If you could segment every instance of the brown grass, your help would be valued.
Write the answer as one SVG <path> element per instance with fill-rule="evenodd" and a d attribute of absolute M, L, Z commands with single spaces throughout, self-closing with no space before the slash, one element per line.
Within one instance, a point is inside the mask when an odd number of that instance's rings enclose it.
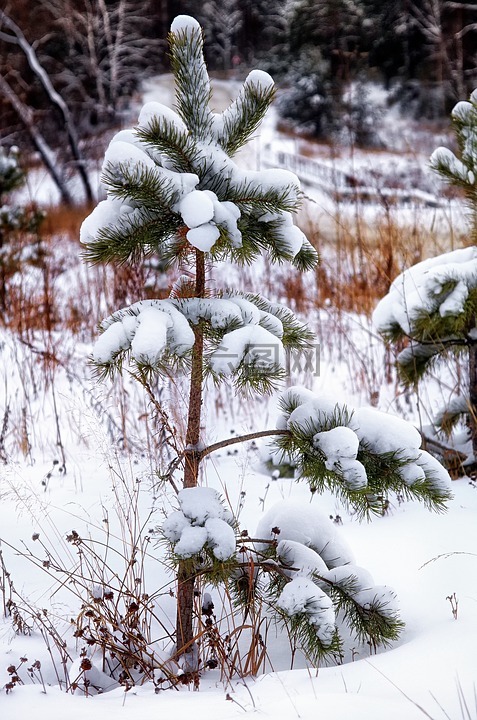
<path fill-rule="evenodd" d="M 338 205 L 334 214 L 318 217 L 312 205 L 308 204 L 299 217 L 300 225 L 320 254 L 321 262 L 314 274 L 303 275 L 288 267 L 268 272 L 265 281 L 267 291 L 303 315 L 321 307 L 331 307 L 339 311 L 370 315 L 379 299 L 385 295 L 393 279 L 403 270 L 425 258 L 465 244 L 466 238 L 454 233 L 451 220 L 448 225 L 425 229 L 420 221 L 419 208 L 407 226 L 398 222 L 398 214 L 394 208 L 381 208 L 372 224 L 366 221 L 358 205 L 353 213 L 344 214 Z M 152 269 L 124 266 L 117 268 L 99 266 L 85 269 L 82 263 L 79 229 L 90 208 L 84 206 L 72 208 L 59 206 L 49 209 L 41 228 L 41 236 L 34 240 L 41 248 L 40 259 L 34 263 L 40 280 L 32 287 L 23 281 L 21 269 L 8 282 L 8 311 L 0 321 L 20 334 L 35 330 L 59 330 L 65 327 L 74 333 L 91 336 L 95 333 L 98 320 L 102 314 L 131 303 L 142 297 L 163 297 L 168 283 L 161 282 L 161 276 Z M 73 283 L 66 296 L 59 299 L 55 289 L 63 273 L 69 271 Z M 32 237 L 24 235 L 12 239 L 19 250 L 31 244 Z M 29 270 L 25 267 L 25 279 Z"/>

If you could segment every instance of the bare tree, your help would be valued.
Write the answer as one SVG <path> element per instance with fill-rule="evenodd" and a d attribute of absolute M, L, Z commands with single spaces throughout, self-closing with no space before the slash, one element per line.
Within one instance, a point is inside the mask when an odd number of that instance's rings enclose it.
<path fill-rule="evenodd" d="M 468 21 L 471 16 L 477 21 L 477 5 L 468 3 L 450 2 L 446 0 L 413 0 L 409 6 L 410 17 L 426 42 L 428 53 L 429 64 L 433 71 L 433 79 L 436 84 L 439 115 L 447 112 L 446 104 L 450 100 L 461 98 L 467 93 L 465 78 L 466 72 L 464 62 L 469 60 L 469 53 L 464 52 L 463 40 L 467 34 L 477 31 L 477 22 Z"/>
<path fill-rule="evenodd" d="M 86 197 L 90 203 L 93 199 L 93 194 L 87 172 L 85 161 L 81 153 L 76 126 L 67 104 L 63 98 L 55 89 L 43 66 L 40 62 L 32 45 L 28 42 L 20 28 L 4 11 L 0 9 L 0 28 L 6 28 L 9 32 L 5 32 L 0 29 L 0 40 L 18 45 L 24 53 L 30 67 L 40 82 L 50 101 L 60 112 L 73 158 L 84 188 Z M 17 110 L 18 105 L 12 102 L 13 107 Z"/>
<path fill-rule="evenodd" d="M 61 68 L 61 81 L 79 95 L 81 104 L 109 122 L 116 114 L 122 100 L 138 83 L 138 74 L 141 69 L 151 65 L 156 53 L 157 42 L 145 36 L 152 19 L 148 12 L 148 3 L 135 0 L 118 0 L 112 3 L 104 0 L 41 0 L 42 6 L 51 14 L 67 45 L 69 59 Z"/>
<path fill-rule="evenodd" d="M 54 152 L 50 147 L 40 131 L 35 121 L 33 110 L 21 100 L 8 83 L 6 79 L 0 74 L 0 93 L 7 99 L 21 119 L 31 139 L 34 146 L 39 153 L 43 161 L 60 193 L 63 202 L 69 205 L 73 204 L 73 198 L 67 186 L 65 179 L 58 170 Z"/>

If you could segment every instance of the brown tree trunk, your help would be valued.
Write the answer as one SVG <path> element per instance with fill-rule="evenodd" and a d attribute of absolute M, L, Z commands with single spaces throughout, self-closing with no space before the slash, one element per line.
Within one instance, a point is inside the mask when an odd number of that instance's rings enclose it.
<path fill-rule="evenodd" d="M 203 384 L 203 354 L 204 344 L 203 331 L 200 321 L 195 329 L 195 343 L 193 347 L 186 441 L 184 475 L 183 488 L 197 487 L 200 459 L 199 443 L 200 439 Z M 190 564 L 180 561 L 177 576 L 177 608 L 176 631 L 176 646 L 178 655 L 189 652 L 191 659 L 194 639 L 193 626 L 193 614 L 195 577 L 190 570 Z M 195 297 L 205 297 L 205 265 L 204 254 L 196 249 L 196 278 Z M 192 671 L 197 669 L 189 665 L 188 670 Z"/>

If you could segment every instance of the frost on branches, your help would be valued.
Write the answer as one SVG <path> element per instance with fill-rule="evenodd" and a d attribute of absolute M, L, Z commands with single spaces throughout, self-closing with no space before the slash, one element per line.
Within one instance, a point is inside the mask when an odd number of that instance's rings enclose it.
<path fill-rule="evenodd" d="M 142 299 L 113 313 L 101 323 L 102 333 L 94 346 L 93 361 L 104 376 L 127 366 L 148 391 L 150 376 L 169 378 L 172 372 L 182 371 L 190 381 L 184 438 L 176 437 L 177 457 L 158 476 L 174 481 L 181 472 L 183 489 L 178 492 L 175 511 L 167 517 L 161 530 L 177 573 L 176 593 L 177 611 L 175 659 L 190 673 L 197 671 L 197 618 L 194 613 L 198 581 L 225 585 L 245 613 L 261 601 L 260 589 L 265 581 L 267 606 L 282 621 L 315 662 L 324 654 L 340 652 L 335 613 L 343 609 L 345 620 L 359 638 L 384 644 L 398 635 L 401 623 L 388 607 L 390 599 L 360 567 L 341 569 L 351 562 L 348 552 L 338 553 L 338 545 L 300 540 L 286 533 L 286 512 L 280 518 L 280 538 L 269 537 L 270 528 L 263 527 L 262 547 L 245 532 L 241 534 L 214 489 L 199 487 L 199 470 L 205 457 L 221 446 L 204 443 L 203 396 L 207 379 L 232 384 L 236 390 L 263 394 L 275 388 L 284 378 L 285 352 L 311 346 L 313 335 L 291 310 L 258 294 L 232 292 L 213 286 L 209 270 L 216 261 L 248 265 L 264 253 L 271 263 L 289 262 L 302 271 L 314 268 L 318 255 L 292 218 L 300 203 L 299 181 L 292 173 L 281 170 L 250 171 L 239 168 L 232 158 L 257 129 L 274 96 L 274 83 L 268 74 L 255 70 L 248 75 L 235 101 L 221 114 L 212 112 L 210 83 L 203 55 L 202 31 L 195 19 L 180 15 L 172 24 L 169 43 L 176 88 L 175 110 L 153 101 L 142 108 L 136 128 L 118 132 L 106 150 L 102 179 L 107 196 L 82 224 L 81 239 L 91 262 L 139 263 L 152 254 L 160 259 L 159 267 L 173 266 L 186 274 L 172 286 L 168 299 Z M 313 491 L 329 487 L 363 514 L 379 510 L 390 491 L 399 491 L 439 509 L 449 495 L 444 475 L 420 449 L 417 434 L 404 423 L 396 434 L 398 421 L 349 411 L 345 406 L 328 405 L 304 388 L 290 390 L 281 398 L 283 413 L 280 427 L 256 432 L 276 439 L 277 451 L 293 458 L 300 475 L 308 480 Z M 329 531 L 329 521 L 313 518 L 322 539 Z M 394 435 L 394 442 L 379 435 L 377 424 Z M 263 355 L 263 346 L 274 351 Z"/>

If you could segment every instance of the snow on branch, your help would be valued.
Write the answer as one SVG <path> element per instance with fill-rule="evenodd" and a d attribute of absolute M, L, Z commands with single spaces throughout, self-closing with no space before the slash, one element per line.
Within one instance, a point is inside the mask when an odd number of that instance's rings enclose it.
<path fill-rule="evenodd" d="M 282 413 L 277 422 L 277 428 L 289 430 L 289 435 L 278 436 L 275 441 L 275 452 L 292 461 L 296 467 L 298 475 L 307 479 L 313 490 L 320 491 L 327 487 L 337 492 L 344 502 L 356 509 L 360 514 L 381 513 L 390 491 L 400 493 L 405 497 L 418 499 L 434 509 L 442 509 L 450 494 L 450 479 L 448 473 L 431 455 L 421 448 L 421 435 L 415 427 L 398 417 L 370 408 L 355 409 L 300 387 L 292 387 L 283 393 L 280 401 Z"/>

